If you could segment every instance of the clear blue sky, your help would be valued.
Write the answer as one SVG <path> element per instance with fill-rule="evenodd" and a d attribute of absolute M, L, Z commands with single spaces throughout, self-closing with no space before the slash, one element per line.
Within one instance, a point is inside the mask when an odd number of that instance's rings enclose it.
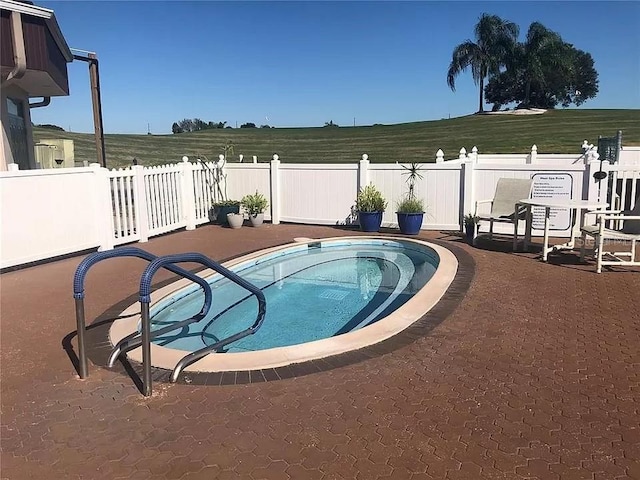
<path fill-rule="evenodd" d="M 152 133 L 170 133 L 172 123 L 181 119 L 198 117 L 206 121 L 227 121 L 232 127 L 247 122 L 283 127 L 321 126 L 330 120 L 342 126 L 357 125 L 385 124 L 448 118 L 472 113 L 477 109 L 478 90 L 468 71 L 457 78 L 455 94 L 446 85 L 446 74 L 454 46 L 473 36 L 473 28 L 483 12 L 495 14 L 519 24 L 521 40 L 532 22 L 539 21 L 579 49 L 592 53 L 600 82 L 600 94 L 581 108 L 640 108 L 640 2 L 571 2 L 459 2 L 224 2 L 202 1 L 195 2 L 35 1 L 40 6 L 53 9 L 70 47 L 98 52 L 99 56 L 105 131 L 109 133 L 146 133 L 148 122 Z M 91 132 L 93 128 L 87 64 L 74 61 L 69 67 L 71 96 L 54 98 L 49 107 L 33 110 L 34 123 L 53 123 L 74 131 Z"/>

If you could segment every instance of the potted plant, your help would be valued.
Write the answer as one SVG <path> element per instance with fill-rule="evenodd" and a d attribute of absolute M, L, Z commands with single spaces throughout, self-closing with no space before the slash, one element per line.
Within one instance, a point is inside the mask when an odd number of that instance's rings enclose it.
<path fill-rule="evenodd" d="M 398 223 L 401 233 L 410 235 L 414 235 L 419 233 L 423 221 L 424 209 L 424 204 L 422 199 L 414 198 L 407 196 L 397 204 L 397 215 Z"/>
<path fill-rule="evenodd" d="M 247 213 L 252 226 L 255 227 L 262 225 L 264 218 L 264 212 L 268 206 L 268 202 L 265 196 L 257 191 L 255 194 L 249 194 L 244 196 L 241 201 L 241 205 Z"/>
<path fill-rule="evenodd" d="M 469 213 L 470 214 L 465 215 L 464 220 L 466 239 L 469 244 L 472 244 L 475 238 L 476 234 L 476 227 L 480 220 L 480 219 L 477 215 Z"/>
<path fill-rule="evenodd" d="M 244 222 L 244 213 L 239 213 L 231 212 L 226 214 L 227 223 L 231 228 L 236 229 L 242 227 L 242 226 Z"/>
<path fill-rule="evenodd" d="M 387 202 L 384 198 L 379 190 L 372 184 L 361 189 L 356 200 L 356 208 L 361 230 L 367 232 L 378 232 L 382 222 L 382 216 L 387 206 Z"/>
<path fill-rule="evenodd" d="M 240 202 L 235 200 L 221 200 L 213 203 L 209 213 L 210 220 L 215 222 L 221 225 L 228 225 L 228 214 L 240 214 Z"/>
<path fill-rule="evenodd" d="M 424 204 L 423 200 L 415 195 L 415 184 L 417 179 L 423 178 L 420 172 L 420 165 L 416 163 L 412 163 L 408 166 L 402 165 L 406 172 L 403 173 L 407 175 L 408 191 L 407 195 L 397 205 L 397 215 L 398 223 L 401 233 L 413 235 L 419 233 L 423 221 L 424 211 Z"/>

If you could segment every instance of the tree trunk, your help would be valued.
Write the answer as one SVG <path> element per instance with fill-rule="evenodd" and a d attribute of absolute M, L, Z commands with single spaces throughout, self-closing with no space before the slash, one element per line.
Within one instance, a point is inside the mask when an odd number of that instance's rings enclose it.
<path fill-rule="evenodd" d="M 479 104 L 479 108 L 478 113 L 483 113 L 483 105 L 484 101 L 483 97 L 484 83 L 484 76 L 481 76 L 480 81 L 480 87 Z"/>
<path fill-rule="evenodd" d="M 525 90 L 524 108 L 529 108 L 530 101 L 531 81 L 529 79 L 526 81 Z"/>

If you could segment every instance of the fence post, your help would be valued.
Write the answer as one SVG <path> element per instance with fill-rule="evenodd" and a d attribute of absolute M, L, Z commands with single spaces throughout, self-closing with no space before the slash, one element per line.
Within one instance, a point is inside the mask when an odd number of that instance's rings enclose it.
<path fill-rule="evenodd" d="M 473 146 L 472 151 L 471 158 L 475 164 L 476 163 L 478 162 L 478 150 L 477 146 Z"/>
<path fill-rule="evenodd" d="M 530 154 L 527 157 L 527 164 L 533 164 L 537 163 L 537 147 L 534 143 L 534 145 L 532 145 Z"/>
<path fill-rule="evenodd" d="M 464 147 L 462 147 L 459 152 L 459 159 L 461 160 L 465 160 L 467 159 L 466 150 Z"/>
<path fill-rule="evenodd" d="M 442 149 L 438 149 L 438 150 L 436 153 L 436 163 L 443 163 L 444 161 L 444 153 Z"/>
<path fill-rule="evenodd" d="M 181 191 L 182 201 L 186 223 L 185 230 L 194 230 L 196 227 L 196 214 L 194 192 L 193 170 L 193 166 L 187 159 L 182 161 L 181 166 L 182 187 Z"/>
<path fill-rule="evenodd" d="M 280 223 L 280 174 L 279 169 L 280 163 L 278 154 L 274 154 L 270 166 L 270 182 L 271 190 L 270 194 L 271 214 L 271 220 L 272 224 L 276 225 Z"/>
<path fill-rule="evenodd" d="M 368 185 L 369 181 L 369 167 L 368 154 L 363 154 L 362 158 L 359 162 L 358 177 L 358 183 L 357 190 L 359 191 L 363 188 Z"/>
<path fill-rule="evenodd" d="M 111 183 L 108 174 L 107 168 L 101 168 L 100 164 L 92 162 L 91 166 L 94 172 L 96 199 L 96 217 L 98 220 L 101 240 L 100 242 L 99 251 L 109 250 L 114 248 L 114 222 L 112 202 Z"/>
<path fill-rule="evenodd" d="M 149 222 L 147 205 L 148 201 L 146 189 L 144 181 L 144 167 L 140 165 L 137 165 L 132 167 L 134 174 L 134 205 L 137 229 L 140 237 L 139 242 L 143 243 L 148 241 L 149 235 Z"/>
<path fill-rule="evenodd" d="M 462 189 L 460 203 L 462 210 L 460 217 L 460 231 L 463 231 L 464 222 L 463 220 L 465 215 L 469 213 L 475 214 L 475 203 L 474 180 L 475 163 L 471 161 L 461 163 L 461 171 L 462 179 L 461 183 L 463 187 Z"/>

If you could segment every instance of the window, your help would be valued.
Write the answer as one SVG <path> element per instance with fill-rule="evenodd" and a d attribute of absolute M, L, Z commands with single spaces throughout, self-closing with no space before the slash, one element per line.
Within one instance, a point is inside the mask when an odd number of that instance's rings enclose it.
<path fill-rule="evenodd" d="M 14 163 L 19 165 L 20 170 L 25 170 L 30 168 L 28 151 L 29 145 L 27 137 L 27 132 L 24 111 L 24 102 L 21 100 L 7 98 L 7 106 L 9 121 L 9 141 Z"/>

